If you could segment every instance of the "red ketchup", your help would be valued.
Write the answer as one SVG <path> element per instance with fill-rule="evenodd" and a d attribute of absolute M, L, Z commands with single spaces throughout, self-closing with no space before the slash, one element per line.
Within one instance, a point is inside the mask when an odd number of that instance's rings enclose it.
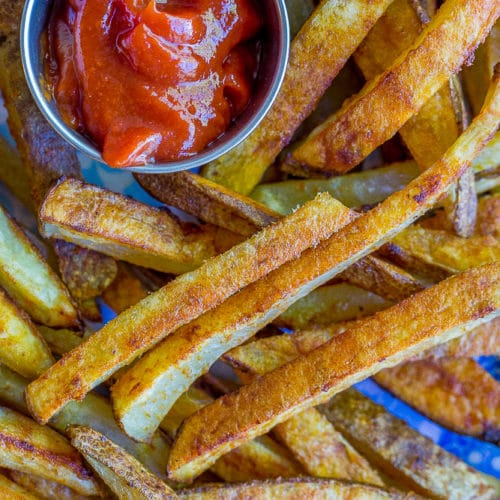
<path fill-rule="evenodd" d="M 246 107 L 251 95 L 259 59 L 259 42 L 256 38 L 262 25 L 262 21 L 251 0 L 168 0 L 164 3 L 142 0 L 65 0 L 54 10 L 48 29 L 48 72 L 54 96 L 64 120 L 74 128 L 90 137 L 101 148 L 104 161 L 110 165 L 120 167 L 184 159 L 200 151 L 227 130 L 232 120 Z"/>

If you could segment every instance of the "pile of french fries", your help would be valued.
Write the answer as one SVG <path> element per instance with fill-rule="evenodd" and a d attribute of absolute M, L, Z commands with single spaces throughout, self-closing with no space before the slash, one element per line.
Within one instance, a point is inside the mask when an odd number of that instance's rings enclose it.
<path fill-rule="evenodd" d="M 500 481 L 476 471 L 355 390 L 352 385 L 369 377 L 423 414 L 451 430 L 500 445 L 500 384 L 473 359 L 483 355 L 500 355 L 500 5 L 498 0 L 399 0 L 308 0 L 287 2 L 294 36 L 285 80 L 273 107 L 253 134 L 233 150 L 196 173 L 136 174 L 136 181 L 155 198 L 198 219 L 188 223 L 165 208 L 156 208 L 84 181 L 74 151 L 53 132 L 34 105 L 24 79 L 19 54 L 19 22 L 23 3 L 0 0 L 0 85 L 17 151 L 0 139 L 0 181 L 37 217 L 39 234 L 29 233 L 0 206 L 0 497 L 17 499 L 90 497 L 135 499 L 338 498 L 410 498 L 495 499 L 500 495 Z M 99 329 L 97 298 L 119 314 Z"/>

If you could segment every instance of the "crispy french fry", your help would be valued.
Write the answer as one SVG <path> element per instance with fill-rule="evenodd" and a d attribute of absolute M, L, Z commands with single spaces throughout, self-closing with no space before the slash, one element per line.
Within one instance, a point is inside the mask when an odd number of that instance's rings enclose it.
<path fill-rule="evenodd" d="M 21 486 L 12 481 L 2 474 L 0 474 L 0 495 L 2 499 L 9 500 L 36 500 L 40 498 Z"/>
<path fill-rule="evenodd" d="M 382 371 L 375 375 L 375 381 L 428 417 L 444 426 L 461 433 L 475 436 L 489 441 L 500 442 L 500 384 L 473 360 L 466 358 L 442 358 L 434 360 L 411 361 Z"/>
<path fill-rule="evenodd" d="M 355 99 L 349 101 L 323 124 L 312 132 L 309 136 L 293 153 L 293 160 L 312 168 L 330 172 L 344 173 L 357 165 L 378 146 L 394 135 L 425 103 L 445 82 L 452 74 L 458 71 L 466 59 L 486 36 L 500 13 L 500 7 L 495 0 L 485 0 L 480 3 L 473 0 L 447 0 L 411 46 L 406 49 L 386 71 L 368 82 Z M 456 20 L 451 24 L 450 19 Z"/>
<path fill-rule="evenodd" d="M 395 490 L 389 490 L 363 484 L 345 483 L 340 481 L 324 479 L 305 478 L 303 479 L 291 479 L 256 481 L 234 485 L 230 484 L 213 484 L 191 489 L 177 491 L 177 495 L 182 499 L 202 500 L 227 500 L 239 498 L 249 498 L 261 500 L 270 500 L 276 498 L 298 499 L 305 498 L 334 498 L 340 500 L 346 500 L 354 498 L 363 500 L 402 499 L 418 499 L 416 495 L 409 493 L 402 493 Z"/>
<path fill-rule="evenodd" d="M 368 315 L 390 306 L 392 303 L 385 300 L 379 296 L 347 283 L 341 283 L 332 285 L 321 287 L 296 302 L 275 320 L 276 324 L 293 329 L 303 328 L 314 325 L 322 325 L 349 320 Z"/>
<path fill-rule="evenodd" d="M 45 500 L 83 500 L 88 499 L 88 496 L 80 495 L 70 488 L 54 481 L 51 481 L 36 475 L 22 472 L 15 470 L 9 471 L 10 477 L 20 486 L 31 492 L 35 492 L 37 496 L 36 498 L 41 498 Z"/>
<path fill-rule="evenodd" d="M 71 400 L 82 399 L 87 392 L 158 342 L 174 330 L 196 318 L 248 284 L 259 279 L 284 263 L 297 257 L 307 248 L 330 236 L 338 223 L 336 219 L 339 203 L 325 194 L 288 217 L 277 222 L 221 255 L 213 258 L 191 273 L 186 273 L 125 311 L 60 360 L 27 388 L 27 399 L 31 410 L 41 422 L 45 422 Z"/>
<path fill-rule="evenodd" d="M 353 263 L 369 253 L 421 215 L 439 199 L 496 130 L 498 123 L 500 87 L 495 79 L 483 111 L 443 158 L 402 190 L 394 194 L 372 210 L 349 224 L 315 249 L 304 253 L 301 258 L 275 271 L 272 275 L 230 298 L 216 310 L 210 312 L 168 339 L 134 366 L 113 388 L 114 409 L 123 426 L 136 436 L 145 436 L 154 429 L 175 400 L 187 387 L 194 377 L 206 370 L 217 357 L 246 339 L 275 318 L 295 301 L 329 280 Z M 337 228 L 344 224 L 339 219 Z"/>
<path fill-rule="evenodd" d="M 200 176 L 190 172 L 177 172 L 177 173 L 161 175 L 155 174 L 135 174 L 136 178 L 143 188 L 160 201 L 176 207 L 205 221 L 243 235 L 248 236 L 278 219 L 279 215 L 266 207 L 256 203 L 252 200 Z"/>
<path fill-rule="evenodd" d="M 2 242 L 0 249 L 0 283 L 14 300 L 35 320 L 47 325 L 64 327 L 76 325 L 78 321 L 77 313 L 66 288 L 45 261 L 38 250 L 15 222 L 9 216 L 0 205 L 0 238 Z"/>
<path fill-rule="evenodd" d="M 161 271 L 179 274 L 198 267 L 204 260 L 220 252 L 215 241 L 216 229 L 186 234 L 177 220 L 167 212 L 144 204 L 117 193 L 73 179 L 69 179 L 61 182 L 50 190 L 40 210 L 41 233 L 46 237 L 57 237 L 101 252 L 131 263 L 148 267 Z"/>
<path fill-rule="evenodd" d="M 48 479 L 56 481 L 67 486 L 84 495 L 98 495 L 100 490 L 90 470 L 86 467 L 77 451 L 73 448 L 65 438 L 53 430 L 38 424 L 26 417 L 12 410 L 5 408 L 0 408 L 0 466 L 39 475 Z"/>
<path fill-rule="evenodd" d="M 494 195 L 481 197 L 479 200 L 478 214 L 478 218 L 476 226 L 476 234 L 483 236 L 488 236 L 490 235 L 500 240 L 500 194 L 496 194 Z"/>
<path fill-rule="evenodd" d="M 13 370 L 28 378 L 35 378 L 52 365 L 53 359 L 48 347 L 26 314 L 17 307 L 0 287 L 0 315 L 1 319 L 0 332 L 0 361 Z"/>
<path fill-rule="evenodd" d="M 113 492 L 121 498 L 163 500 L 175 497 L 174 491 L 165 483 L 149 471 L 135 458 L 104 435 L 87 426 L 70 426 L 67 431 L 73 446 L 78 449 Z M 116 481 L 109 481 L 109 474 L 100 475 L 101 466 L 104 466 L 116 476 Z M 121 484 L 121 488 L 116 488 L 116 482 Z"/>
<path fill-rule="evenodd" d="M 490 171 L 494 171 L 499 166 L 500 162 L 500 134 L 498 131 L 491 140 L 488 145 L 477 157 L 474 162 L 474 169 L 475 173 L 485 173 Z"/>
<path fill-rule="evenodd" d="M 442 449 L 397 418 L 353 389 L 350 389 L 338 395 L 321 407 L 321 411 L 347 436 L 364 455 L 377 464 L 394 480 L 420 494 L 433 498 L 455 498 L 459 499 L 484 498 L 495 499 L 495 492 L 482 475 L 451 454 Z"/>
<path fill-rule="evenodd" d="M 325 401 L 337 393 L 384 368 L 393 366 L 424 350 L 462 335 L 465 328 L 475 326 L 495 317 L 500 309 L 500 263 L 472 269 L 421 292 L 390 308 L 357 322 L 355 327 L 347 330 L 311 352 L 263 376 L 229 395 L 224 396 L 187 419 L 176 438 L 169 460 L 169 476 L 175 480 L 193 477 L 206 468 L 223 453 L 261 434 L 300 411 Z M 240 410 L 249 408 L 248 412 Z"/>
<path fill-rule="evenodd" d="M 391 0 L 353 0 L 346 4 L 338 0 L 323 0 L 313 13 L 292 42 L 285 78 L 277 98 L 259 126 L 244 142 L 204 168 L 203 176 L 243 194 L 248 194 L 260 180 L 266 169 L 274 160 L 283 147 L 287 145 L 296 130 L 303 121 L 313 110 L 322 95 L 364 37 L 389 4 Z"/>
<path fill-rule="evenodd" d="M 74 331 L 65 329 L 54 329 L 43 326 L 38 326 L 37 329 L 49 347 L 52 352 L 58 355 L 62 355 L 78 346 L 84 339 Z M 37 375 L 32 376 L 24 375 L 28 378 L 36 378 Z M 53 363 L 52 359 L 51 365 Z"/>

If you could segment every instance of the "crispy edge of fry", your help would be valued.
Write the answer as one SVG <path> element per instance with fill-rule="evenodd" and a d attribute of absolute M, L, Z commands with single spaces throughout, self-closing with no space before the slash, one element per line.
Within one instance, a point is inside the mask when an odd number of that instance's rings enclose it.
<path fill-rule="evenodd" d="M 191 172 L 184 171 L 165 175 L 151 174 L 135 174 L 135 178 L 146 191 L 161 202 L 174 206 L 204 221 L 227 229 L 244 236 L 249 236 L 265 226 L 279 219 L 279 214 L 247 197 L 230 190 L 219 184 Z"/>
<path fill-rule="evenodd" d="M 173 480 L 180 480 L 193 476 L 205 469 L 222 454 L 246 441 L 266 432 L 272 427 L 302 410 L 324 402 L 332 396 L 384 368 L 393 366 L 424 350 L 462 335 L 465 328 L 477 325 L 498 315 L 500 307 L 499 285 L 500 279 L 500 263 L 495 263 L 470 270 L 446 280 L 366 319 L 357 321 L 354 326 L 316 349 L 261 377 L 235 392 L 224 396 L 187 419 L 178 433 L 169 458 L 168 473 Z M 450 307 L 450 297 L 454 297 L 453 311 Z"/>
<path fill-rule="evenodd" d="M 500 383 L 470 358 L 441 358 L 410 361 L 389 369 L 383 370 L 374 376 L 375 381 L 431 419 L 457 432 L 474 436 L 496 443 L 500 442 Z"/>
<path fill-rule="evenodd" d="M 20 485 L 8 478 L 4 475 L 0 473 L 0 496 L 5 500 L 36 500 L 40 498 L 39 496 L 35 496 L 29 491 Z"/>
<path fill-rule="evenodd" d="M 294 160 L 311 168 L 332 172 L 343 173 L 354 167 L 378 146 L 394 135 L 409 118 L 421 109 L 422 105 L 438 90 L 453 73 L 458 71 L 468 56 L 488 33 L 500 12 L 500 6 L 493 0 L 486 0 L 480 4 L 466 0 L 449 0 L 444 4 L 411 46 L 406 49 L 386 71 L 369 81 L 356 97 L 348 101 L 340 110 L 312 132 L 309 136 L 292 154 Z M 455 19 L 456 23 L 450 23 L 448 19 Z"/>
<path fill-rule="evenodd" d="M 244 242 L 209 260 L 193 272 L 184 274 L 116 317 L 74 350 L 67 354 L 40 377 L 27 387 L 27 399 L 31 412 L 41 422 L 45 422 L 69 401 L 82 399 L 87 392 L 165 337 L 174 330 L 213 308 L 240 289 L 264 276 L 287 261 L 295 259 L 306 249 L 317 244 L 331 235 L 336 224 L 332 213 L 339 204 L 325 193 L 291 215 L 264 229 Z"/>
<path fill-rule="evenodd" d="M 341 500 L 348 500 L 354 498 L 362 498 L 366 500 L 391 499 L 416 499 L 420 497 L 411 493 L 404 493 L 394 490 L 387 490 L 372 485 L 348 483 L 331 479 L 305 478 L 296 478 L 294 479 L 284 479 L 260 481 L 255 481 L 239 484 L 211 484 L 191 489 L 180 490 L 176 492 L 180 498 L 189 499 L 219 500 L 239 498 L 328 498 L 332 497 Z"/>
<path fill-rule="evenodd" d="M 84 495 L 97 495 L 101 492 L 91 472 L 86 466 L 78 453 L 63 436 L 51 429 L 40 425 L 27 417 L 7 408 L 0 408 L 0 446 L 3 450 L 0 454 L 0 463 L 3 467 L 16 469 L 25 472 L 31 472 L 41 476 L 61 483 Z"/>
<path fill-rule="evenodd" d="M 91 466 L 96 461 L 109 469 L 121 479 L 127 486 L 131 495 L 138 493 L 149 499 L 160 499 L 175 498 L 174 491 L 165 483 L 149 471 L 135 458 L 104 435 L 87 426 L 71 426 L 66 430 L 73 446 L 80 451 L 86 459 L 92 458 Z M 107 477 L 100 477 L 106 482 Z M 107 483 L 112 489 L 113 484 Z M 99 474 L 99 468 L 95 471 Z"/>
<path fill-rule="evenodd" d="M 77 312 L 66 288 L 54 272 L 45 261 L 39 251 L 15 222 L 4 209 L 0 206 L 0 230 L 2 238 L 2 246 L 0 252 L 0 282 L 12 298 L 37 321 L 52 326 L 70 327 L 78 324 Z"/>
<path fill-rule="evenodd" d="M 377 464 L 395 481 L 420 494 L 434 498 L 469 498 L 473 497 L 491 499 L 495 497 L 492 486 L 486 481 L 482 474 L 474 470 L 452 454 L 447 452 L 411 428 L 404 422 L 353 389 L 347 389 L 319 408 L 323 413 L 370 461 Z"/>
<path fill-rule="evenodd" d="M 216 182 L 243 194 L 248 194 L 260 180 L 266 169 L 270 165 L 281 150 L 291 139 L 293 134 L 306 117 L 311 113 L 322 95 L 364 37 L 389 4 L 391 0 L 351 0 L 348 5 L 334 0 L 325 0 L 317 7 L 292 42 L 286 74 L 279 93 L 271 108 L 259 126 L 245 141 L 217 160 L 213 161 L 203 169 L 202 175 Z M 327 41 L 336 40 L 334 44 Z"/>

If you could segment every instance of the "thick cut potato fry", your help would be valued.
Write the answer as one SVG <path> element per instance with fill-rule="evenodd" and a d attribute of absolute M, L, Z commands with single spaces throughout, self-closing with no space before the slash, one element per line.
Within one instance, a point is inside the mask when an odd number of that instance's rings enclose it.
<path fill-rule="evenodd" d="M 78 346 L 84 339 L 74 331 L 65 329 L 54 329 L 43 326 L 38 326 L 37 329 L 49 347 L 52 352 L 58 355 L 62 355 Z M 37 378 L 35 377 L 41 373 L 32 376 L 24 375 L 28 378 Z"/>
<path fill-rule="evenodd" d="M 40 498 L 26 489 L 16 483 L 12 481 L 2 474 L 0 474 L 0 497 L 5 500 L 36 500 Z"/>
<path fill-rule="evenodd" d="M 270 110 L 258 127 L 247 139 L 227 153 L 204 168 L 202 172 L 205 177 L 243 194 L 251 192 L 280 151 L 289 143 L 294 133 L 303 121 L 313 110 L 322 95 L 364 37 L 390 3 L 390 0 L 352 0 L 347 3 L 337 0 L 323 0 L 313 13 L 292 42 L 286 74 L 279 93 Z"/>
<path fill-rule="evenodd" d="M 339 203 L 326 194 L 281 220 L 223 254 L 213 258 L 194 271 L 184 274 L 122 313 L 64 357 L 27 388 L 27 400 L 33 413 L 41 422 L 45 422 L 71 400 L 82 399 L 86 393 L 126 364 L 133 360 L 173 331 L 211 309 L 248 284 L 261 278 L 287 261 L 295 259 L 307 248 L 316 245 L 331 235 L 336 226 Z"/>
<path fill-rule="evenodd" d="M 61 182 L 50 190 L 40 209 L 41 232 L 46 237 L 57 237 L 104 253 L 125 261 L 162 271 L 179 274 L 196 268 L 205 260 L 221 251 L 216 246 L 216 229 L 186 234 L 176 219 L 166 211 L 149 206 L 117 193 L 73 179 L 69 179 Z"/>
<path fill-rule="evenodd" d="M 445 82 L 452 74 L 457 72 L 464 62 L 488 33 L 500 13 L 500 6 L 496 0 L 484 0 L 479 3 L 474 0 L 447 0 L 411 46 L 407 48 L 385 72 L 370 80 L 356 97 L 348 101 L 340 110 L 312 132 L 309 136 L 293 153 L 293 160 L 312 168 L 329 172 L 343 173 L 357 165 L 378 146 L 394 135 L 425 103 Z"/>
<path fill-rule="evenodd" d="M 208 467 L 223 453 L 265 432 L 304 409 L 324 402 L 332 396 L 384 368 L 393 366 L 424 350 L 462 335 L 467 327 L 472 327 L 495 317 L 500 309 L 500 264 L 496 263 L 467 271 L 419 293 L 390 308 L 357 322 L 355 327 L 347 330 L 311 352 L 259 378 L 237 391 L 220 398 L 187 419 L 176 438 L 169 460 L 169 476 L 176 481 L 195 476 Z"/>
<path fill-rule="evenodd" d="M 496 194 L 494 195 L 481 197 L 479 200 L 478 214 L 478 218 L 476 226 L 476 234 L 483 236 L 488 236 L 490 235 L 500 240 L 500 194 Z"/>
<path fill-rule="evenodd" d="M 500 442 L 500 384 L 473 360 L 466 358 L 442 358 L 435 360 L 411 361 L 375 374 L 375 380 L 381 385 L 433 420 L 457 432 L 475 436 L 489 441 Z"/>
<path fill-rule="evenodd" d="M 492 499 L 496 497 L 495 492 L 482 475 L 451 454 L 442 449 L 397 418 L 353 389 L 349 389 L 335 397 L 326 404 L 320 407 L 329 420 L 369 459 L 380 466 L 389 476 L 402 485 L 426 497 L 448 499 Z"/>
<path fill-rule="evenodd" d="M 18 308 L 9 298 L 0 287 L 0 361 L 13 370 L 28 378 L 35 378 L 53 364 L 53 358 L 47 345 L 25 313 Z"/>
<path fill-rule="evenodd" d="M 273 500 L 277 498 L 296 500 L 307 498 L 312 499 L 325 499 L 330 498 L 338 500 L 348 500 L 352 499 L 365 500 L 403 500 L 418 499 L 417 495 L 409 493 L 402 493 L 395 490 L 388 490 L 365 484 L 344 483 L 340 481 L 323 479 L 305 478 L 301 479 L 255 481 L 235 485 L 221 484 L 211 484 L 196 488 L 177 491 L 178 498 L 194 500 L 234 500 L 244 498 L 249 498 L 257 500 Z"/>
<path fill-rule="evenodd" d="M 195 216 L 204 221 L 227 229 L 241 235 L 248 236 L 278 219 L 279 215 L 266 207 L 256 203 L 252 200 L 211 181 L 193 173 L 185 171 L 165 175 L 151 174 L 135 174 L 136 178 L 143 188 L 156 198 L 162 202 L 179 208 Z"/>
<path fill-rule="evenodd" d="M 488 145 L 477 157 L 474 162 L 474 169 L 475 173 L 483 173 L 485 174 L 498 168 L 500 164 L 500 132 L 497 133 L 491 140 Z"/>
<path fill-rule="evenodd" d="M 83 426 L 72 426 L 67 429 L 72 445 L 81 452 L 92 466 L 97 462 L 106 467 L 117 476 L 119 481 L 123 482 L 127 495 L 115 490 L 114 484 L 107 481 L 107 476 L 100 476 L 116 494 L 120 494 L 120 498 L 162 500 L 175 497 L 174 491 L 165 483 L 149 471 L 135 458 L 104 435 L 89 427 Z M 99 475 L 99 467 L 95 470 Z"/>
<path fill-rule="evenodd" d="M 63 327 L 74 326 L 78 323 L 77 313 L 66 288 L 45 261 L 38 250 L 21 229 L 9 216 L 4 209 L 0 206 L 0 238 L 2 242 L 0 249 L 0 283 L 14 300 L 36 321 L 51 326 L 58 326 Z"/>
<path fill-rule="evenodd" d="M 442 159 L 402 190 L 392 195 L 368 213 L 358 218 L 313 250 L 305 252 L 301 258 L 279 269 L 262 281 L 253 284 L 221 305 L 217 311 L 212 311 L 187 327 L 144 358 L 121 379 L 125 382 L 116 385 L 113 392 L 114 406 L 122 424 L 131 428 L 136 435 L 145 435 L 157 426 L 162 416 L 191 381 L 190 377 L 195 377 L 210 366 L 214 359 L 235 345 L 242 342 L 276 317 L 295 301 L 326 282 L 377 247 L 421 215 L 440 198 L 481 149 L 498 127 L 500 87 L 495 79 L 484 110 Z M 206 321 L 204 329 L 199 327 L 202 321 Z M 165 356 L 172 360 L 165 364 Z M 143 422 L 140 426 L 136 425 L 137 420 Z M 194 325 L 193 334 L 188 330 Z"/>
<path fill-rule="evenodd" d="M 368 315 L 392 305 L 392 303 L 385 300 L 379 296 L 347 283 L 340 283 L 332 285 L 321 287 L 296 302 L 275 320 L 275 324 L 293 329 L 303 328 L 316 325 L 321 326 L 336 322 L 349 320 Z"/>
<path fill-rule="evenodd" d="M 86 466 L 78 453 L 65 438 L 53 430 L 38 424 L 26 417 L 12 410 L 5 408 L 0 408 L 0 466 L 36 474 L 65 485 L 84 495 L 97 495 L 100 491 L 96 481 L 91 472 Z"/>

